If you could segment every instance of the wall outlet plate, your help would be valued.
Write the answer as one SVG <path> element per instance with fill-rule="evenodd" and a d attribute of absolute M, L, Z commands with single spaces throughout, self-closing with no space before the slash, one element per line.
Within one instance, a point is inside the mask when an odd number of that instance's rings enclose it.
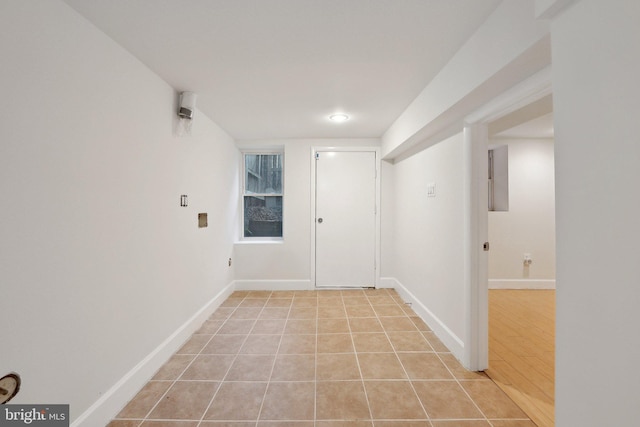
<path fill-rule="evenodd" d="M 208 217 L 207 213 L 199 213 L 198 216 L 198 227 L 200 228 L 204 228 L 208 226 Z"/>

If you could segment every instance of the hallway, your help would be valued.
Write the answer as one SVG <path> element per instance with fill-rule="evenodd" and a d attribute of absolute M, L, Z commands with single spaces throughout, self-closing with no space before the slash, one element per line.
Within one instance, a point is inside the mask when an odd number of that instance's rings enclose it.
<path fill-rule="evenodd" d="M 149 427 L 248 426 L 327 427 L 335 426 L 372 427 L 417 426 L 446 427 L 532 427 L 536 426 L 485 374 L 466 371 L 393 289 L 372 290 L 280 291 L 234 292 L 107 427 Z"/>

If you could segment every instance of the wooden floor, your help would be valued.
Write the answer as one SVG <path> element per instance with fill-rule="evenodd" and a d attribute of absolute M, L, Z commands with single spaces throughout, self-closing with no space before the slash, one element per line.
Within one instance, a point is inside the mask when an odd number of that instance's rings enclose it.
<path fill-rule="evenodd" d="M 489 368 L 486 372 L 527 414 L 539 427 L 554 427 L 555 339 L 555 290 L 489 290 Z"/>

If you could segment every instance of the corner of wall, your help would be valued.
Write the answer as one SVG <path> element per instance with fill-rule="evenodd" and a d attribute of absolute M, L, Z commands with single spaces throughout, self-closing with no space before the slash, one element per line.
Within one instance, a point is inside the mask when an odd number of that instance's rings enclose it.
<path fill-rule="evenodd" d="M 429 326 L 434 333 L 459 361 L 463 360 L 464 356 L 464 342 L 455 334 L 432 312 L 404 286 L 397 279 L 390 277 L 386 277 L 384 281 L 386 287 L 394 287 L 398 293 L 405 302 L 410 304 L 415 313 Z"/>
<path fill-rule="evenodd" d="M 91 427 L 108 424 L 114 417 L 137 393 L 185 342 L 203 323 L 231 294 L 235 289 L 235 283 L 231 282 L 181 326 L 177 329 L 163 342 L 128 372 L 107 391 L 71 424 L 71 427 Z"/>

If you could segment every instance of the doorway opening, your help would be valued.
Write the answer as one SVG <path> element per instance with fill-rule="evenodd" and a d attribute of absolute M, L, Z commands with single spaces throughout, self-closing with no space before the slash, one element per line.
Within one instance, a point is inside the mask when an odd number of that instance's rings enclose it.
<path fill-rule="evenodd" d="M 554 142 L 551 94 L 539 100 L 489 124 L 488 148 L 504 147 L 508 153 L 508 184 L 509 202 L 508 209 L 488 211 L 488 238 L 491 243 L 491 250 L 488 254 L 489 332 L 489 353 L 487 375 L 518 404 L 539 427 L 554 427 L 555 341 L 555 223 Z"/>

